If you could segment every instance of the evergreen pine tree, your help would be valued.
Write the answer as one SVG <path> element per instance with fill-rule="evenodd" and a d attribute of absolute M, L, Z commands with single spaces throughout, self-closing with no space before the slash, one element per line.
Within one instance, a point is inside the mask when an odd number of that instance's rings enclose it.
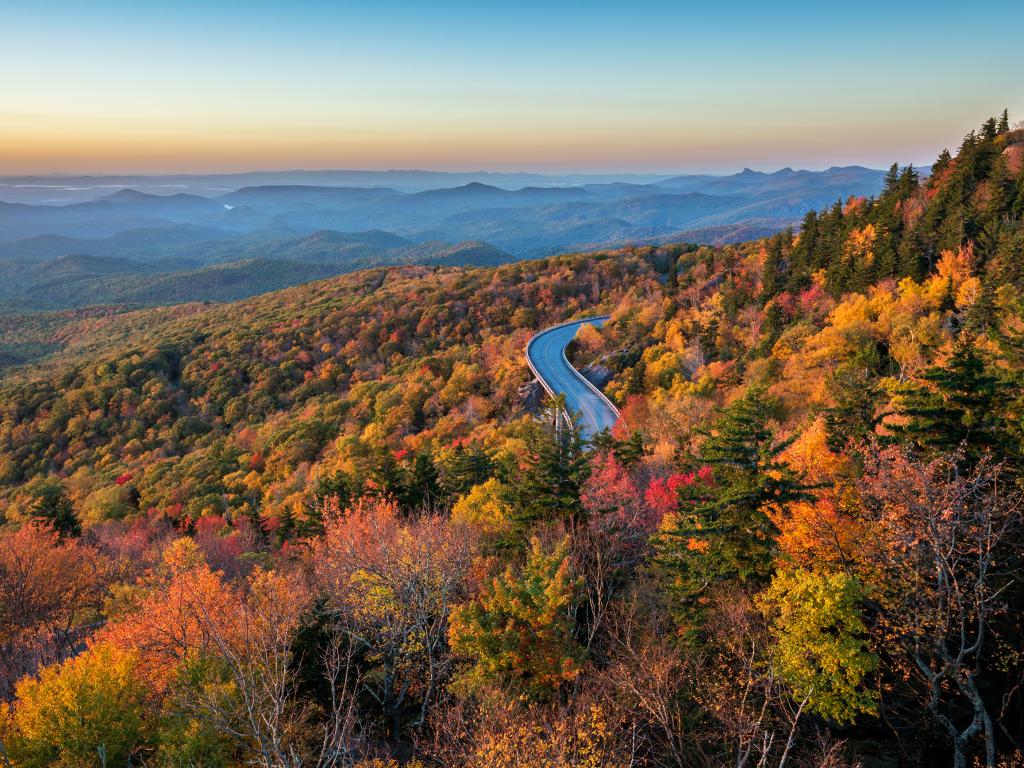
<path fill-rule="evenodd" d="M 999 134 L 1003 134 L 1009 132 L 1010 128 L 1009 123 L 1008 110 L 1004 109 L 999 120 L 997 130 Z"/>
<path fill-rule="evenodd" d="M 643 394 L 645 390 L 646 364 L 642 355 L 631 368 L 626 373 L 626 385 L 625 387 L 627 394 Z"/>
<path fill-rule="evenodd" d="M 908 165 L 901 174 L 897 192 L 900 200 L 906 200 L 917 191 L 919 184 L 919 175 L 912 165 Z"/>
<path fill-rule="evenodd" d="M 639 463 L 647 453 L 643 438 L 643 434 L 638 430 L 634 430 L 626 440 L 615 442 L 613 449 L 614 455 L 622 465 L 627 467 L 635 465 Z"/>
<path fill-rule="evenodd" d="M 995 118 L 990 118 L 983 123 L 981 137 L 985 141 L 990 141 L 994 140 L 998 132 L 997 123 Z"/>
<path fill-rule="evenodd" d="M 443 464 L 440 481 L 440 488 L 444 494 L 453 499 L 465 495 L 471 488 L 488 480 L 493 475 L 494 465 L 490 458 L 479 445 L 473 444 L 467 446 L 460 442 L 455 446 L 453 453 Z"/>
<path fill-rule="evenodd" d="M 269 540 L 266 527 L 261 512 L 261 507 L 257 504 L 251 504 L 245 506 L 244 515 L 248 520 L 251 531 L 260 545 L 265 546 L 268 544 Z"/>
<path fill-rule="evenodd" d="M 789 277 L 786 284 L 788 290 L 794 291 L 804 288 L 810 281 L 810 277 L 821 265 L 818 250 L 818 213 L 812 209 L 806 213 L 801 223 L 800 236 L 791 253 Z"/>
<path fill-rule="evenodd" d="M 765 308 L 758 351 L 761 356 L 766 356 L 770 354 L 772 349 L 781 335 L 785 325 L 785 321 L 782 309 L 778 301 L 772 299 Z"/>
<path fill-rule="evenodd" d="M 785 230 L 769 239 L 766 248 L 766 254 L 763 268 L 761 296 L 762 302 L 766 303 L 781 290 L 786 278 L 786 269 L 785 258 L 786 242 L 792 242 L 792 230 Z"/>
<path fill-rule="evenodd" d="M 345 510 L 360 492 L 354 479 L 343 471 L 339 470 L 331 474 L 320 477 L 317 482 L 312 493 L 310 501 L 306 506 L 304 516 L 297 524 L 297 530 L 301 535 L 308 536 L 318 535 L 323 532 L 323 517 L 326 508 L 333 498 L 339 510 Z"/>
<path fill-rule="evenodd" d="M 370 478 L 380 494 L 393 496 L 396 500 L 401 501 L 404 497 L 406 489 L 406 472 L 390 449 L 384 447 L 376 450 L 370 472 Z"/>
<path fill-rule="evenodd" d="M 956 309 L 956 297 L 952 275 L 948 275 L 946 279 L 939 307 L 940 311 L 953 313 Z"/>
<path fill-rule="evenodd" d="M 34 520 L 49 526 L 63 537 L 67 536 L 76 537 L 81 535 L 81 525 L 74 511 L 72 504 L 59 484 L 54 483 L 42 486 L 37 493 L 33 502 L 31 510 L 31 515 Z"/>
<path fill-rule="evenodd" d="M 598 453 L 614 453 L 619 444 L 612 435 L 609 429 L 606 428 L 593 435 L 590 440 L 590 446 L 593 452 Z"/>
<path fill-rule="evenodd" d="M 279 547 L 292 538 L 298 530 L 298 526 L 295 516 L 290 507 L 286 506 L 278 515 L 277 520 L 277 524 L 273 531 L 275 543 Z"/>
<path fill-rule="evenodd" d="M 925 245 L 921 242 L 917 232 L 912 229 L 904 229 L 898 248 L 898 274 L 902 277 L 909 277 L 915 280 L 920 280 L 927 271 L 927 261 L 923 254 L 926 250 Z"/>
<path fill-rule="evenodd" d="M 921 382 L 905 385 L 896 391 L 895 411 L 906 419 L 906 423 L 889 427 L 896 438 L 909 442 L 928 455 L 948 455 L 963 446 L 967 462 L 974 463 L 987 451 L 1003 458 L 1006 447 L 1005 422 L 1001 415 L 1002 396 L 1000 392 L 998 379 L 987 371 L 984 361 L 975 349 L 973 336 L 965 331 L 958 340 L 953 355 L 945 364 L 927 369 L 921 376 Z"/>
<path fill-rule="evenodd" d="M 987 332 L 993 325 L 996 311 L 995 304 L 995 292 L 993 280 L 987 272 L 981 279 L 981 289 L 976 299 L 968 308 L 965 314 L 964 325 L 965 330 L 971 334 L 976 336 Z"/>
<path fill-rule="evenodd" d="M 708 431 L 697 462 L 713 469 L 712 483 L 681 487 L 681 512 L 674 527 L 665 532 L 659 544 L 659 565 L 668 571 L 670 588 L 680 600 L 680 622 L 691 627 L 700 614 L 700 597 L 713 585 L 729 581 L 762 584 L 770 577 L 776 549 L 775 538 L 778 532 L 768 512 L 794 501 L 808 498 L 808 488 L 797 473 L 778 457 L 790 442 L 777 443 L 767 424 L 773 405 L 762 386 L 756 385 L 724 411 Z"/>
<path fill-rule="evenodd" d="M 840 364 L 827 381 L 827 389 L 835 404 L 823 411 L 826 431 L 826 443 L 830 450 L 837 452 L 846 450 L 850 443 L 860 441 L 872 433 L 879 420 L 874 414 L 880 393 L 871 371 L 858 361 L 851 360 Z"/>
<path fill-rule="evenodd" d="M 1020 258 L 1024 251 L 1024 227 L 1004 228 L 1001 232 L 994 256 L 991 260 L 985 276 L 994 286 L 1007 284 L 1015 287 L 1019 290 L 1024 288 L 1024 259 Z"/>
<path fill-rule="evenodd" d="M 574 418 L 566 419 L 560 415 L 564 408 L 564 398 L 558 397 L 551 406 L 541 414 L 528 436 L 526 456 L 518 478 L 508 478 L 507 483 L 516 489 L 515 518 L 520 532 L 536 523 L 567 522 L 581 520 L 585 514 L 580 498 L 580 490 L 587 477 L 589 468 L 579 425 Z"/>
<path fill-rule="evenodd" d="M 898 163 L 893 163 L 888 170 L 884 178 L 882 192 L 883 196 L 888 196 L 897 194 L 899 185 L 900 175 L 900 171 Z"/>
<path fill-rule="evenodd" d="M 438 470 L 430 454 L 425 451 L 417 454 L 414 460 L 404 500 L 410 509 L 429 509 L 440 500 L 441 494 Z"/>
<path fill-rule="evenodd" d="M 670 260 L 666 285 L 666 292 L 670 295 L 674 294 L 678 287 L 678 263 L 679 255 L 672 251 L 669 257 Z"/>

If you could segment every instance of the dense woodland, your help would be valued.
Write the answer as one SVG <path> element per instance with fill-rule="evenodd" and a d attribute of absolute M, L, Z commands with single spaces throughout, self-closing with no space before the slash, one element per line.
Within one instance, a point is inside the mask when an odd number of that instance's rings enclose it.
<path fill-rule="evenodd" d="M 991 119 L 925 173 L 894 165 L 878 198 L 845 200 L 764 241 L 716 248 L 678 245 L 556 257 L 486 269 L 408 267 L 365 271 L 228 304 L 43 317 L 35 329 L 48 357 L 4 375 L 0 391 L 0 766 L 106 766 L 497 766 L 1013 766 L 1024 760 L 1022 521 L 1024 423 L 1024 131 Z M 612 315 L 603 329 L 583 328 L 572 347 L 576 363 L 604 376 L 623 420 L 588 444 L 531 390 L 522 349 L 537 328 L 600 311 Z"/>

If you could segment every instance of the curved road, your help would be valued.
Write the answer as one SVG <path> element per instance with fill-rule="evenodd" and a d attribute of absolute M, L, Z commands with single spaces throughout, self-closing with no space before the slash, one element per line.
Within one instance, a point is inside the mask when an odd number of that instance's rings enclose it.
<path fill-rule="evenodd" d="M 553 396 L 559 394 L 564 395 L 567 408 L 579 414 L 583 437 L 588 439 L 605 428 L 610 429 L 618 419 L 619 415 L 614 405 L 592 384 L 570 365 L 565 356 L 565 348 L 575 336 L 578 329 L 582 324 L 602 325 L 608 317 L 596 317 L 571 322 L 541 331 L 531 339 L 526 348 L 527 363 L 546 391 Z"/>

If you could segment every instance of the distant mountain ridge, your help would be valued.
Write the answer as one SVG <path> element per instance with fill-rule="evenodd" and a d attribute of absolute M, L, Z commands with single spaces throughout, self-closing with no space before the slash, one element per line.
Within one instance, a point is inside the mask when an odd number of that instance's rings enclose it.
<path fill-rule="evenodd" d="M 11 278 L 0 294 L 20 306 L 24 300 L 48 308 L 134 300 L 133 289 L 115 290 L 82 261 L 63 278 L 76 281 L 77 294 L 54 285 L 46 295 L 39 270 L 26 267 L 73 254 L 115 259 L 142 302 L 162 303 L 193 298 L 158 276 L 246 262 L 254 272 L 251 280 L 231 279 L 230 297 L 366 267 L 393 264 L 492 264 L 571 251 L 665 242 L 667 238 L 719 244 L 766 235 L 797 223 L 807 209 L 827 207 L 839 199 L 876 194 L 882 188 L 883 172 L 855 166 L 816 171 L 784 169 L 769 173 L 747 169 L 731 176 L 603 177 L 547 177 L 536 174 L 435 174 L 411 171 L 370 173 L 269 174 L 281 184 L 242 184 L 234 188 L 216 187 L 204 176 L 206 186 L 176 186 L 156 178 L 140 188 L 103 188 L 93 199 L 62 205 L 0 202 L 0 265 Z M 202 286 L 196 280 L 194 297 L 223 295 L 214 286 L 227 284 L 226 276 Z M 266 174 L 230 176 L 236 184 L 267 179 Z M 430 179 L 438 187 L 423 189 L 399 184 Z M 346 186 L 294 182 L 349 180 Z M 168 286 L 165 297 L 148 284 Z M 510 180 L 529 182 L 508 188 Z"/>
<path fill-rule="evenodd" d="M 384 232 L 350 233 L 320 231 L 307 236 L 270 241 L 236 242 L 210 241 L 202 244 L 209 248 L 203 261 L 188 256 L 188 248 L 179 255 L 168 254 L 157 260 L 140 261 L 118 256 L 95 256 L 82 253 L 33 259 L 5 259 L 0 254 L 0 311 L 42 311 L 98 305 L 123 304 L 163 305 L 192 301 L 228 301 L 365 268 L 388 265 L 419 264 L 446 266 L 493 266 L 513 260 L 510 255 L 486 243 L 470 241 L 453 244 L 442 242 L 413 243 Z"/>

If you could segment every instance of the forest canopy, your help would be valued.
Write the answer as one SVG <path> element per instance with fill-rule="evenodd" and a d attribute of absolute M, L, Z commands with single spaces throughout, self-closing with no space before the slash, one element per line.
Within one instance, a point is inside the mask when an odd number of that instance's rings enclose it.
<path fill-rule="evenodd" d="M 231 303 L 91 314 L 58 327 L 62 343 L 36 364 L 6 371 L 0 396 L 0 766 L 314 766 L 1006 766 L 1018 764 L 1024 731 L 1021 558 L 1024 431 L 1024 137 L 1004 115 L 987 121 L 928 169 L 893 166 L 878 197 L 841 200 L 768 239 L 724 247 L 676 244 L 567 255 L 485 269 L 409 267 L 368 270 Z M 615 429 L 586 442 L 532 382 L 522 351 L 532 334 L 555 321 L 610 314 L 604 327 L 584 329 L 569 350 L 574 363 L 603 386 L 623 415 Z"/>

